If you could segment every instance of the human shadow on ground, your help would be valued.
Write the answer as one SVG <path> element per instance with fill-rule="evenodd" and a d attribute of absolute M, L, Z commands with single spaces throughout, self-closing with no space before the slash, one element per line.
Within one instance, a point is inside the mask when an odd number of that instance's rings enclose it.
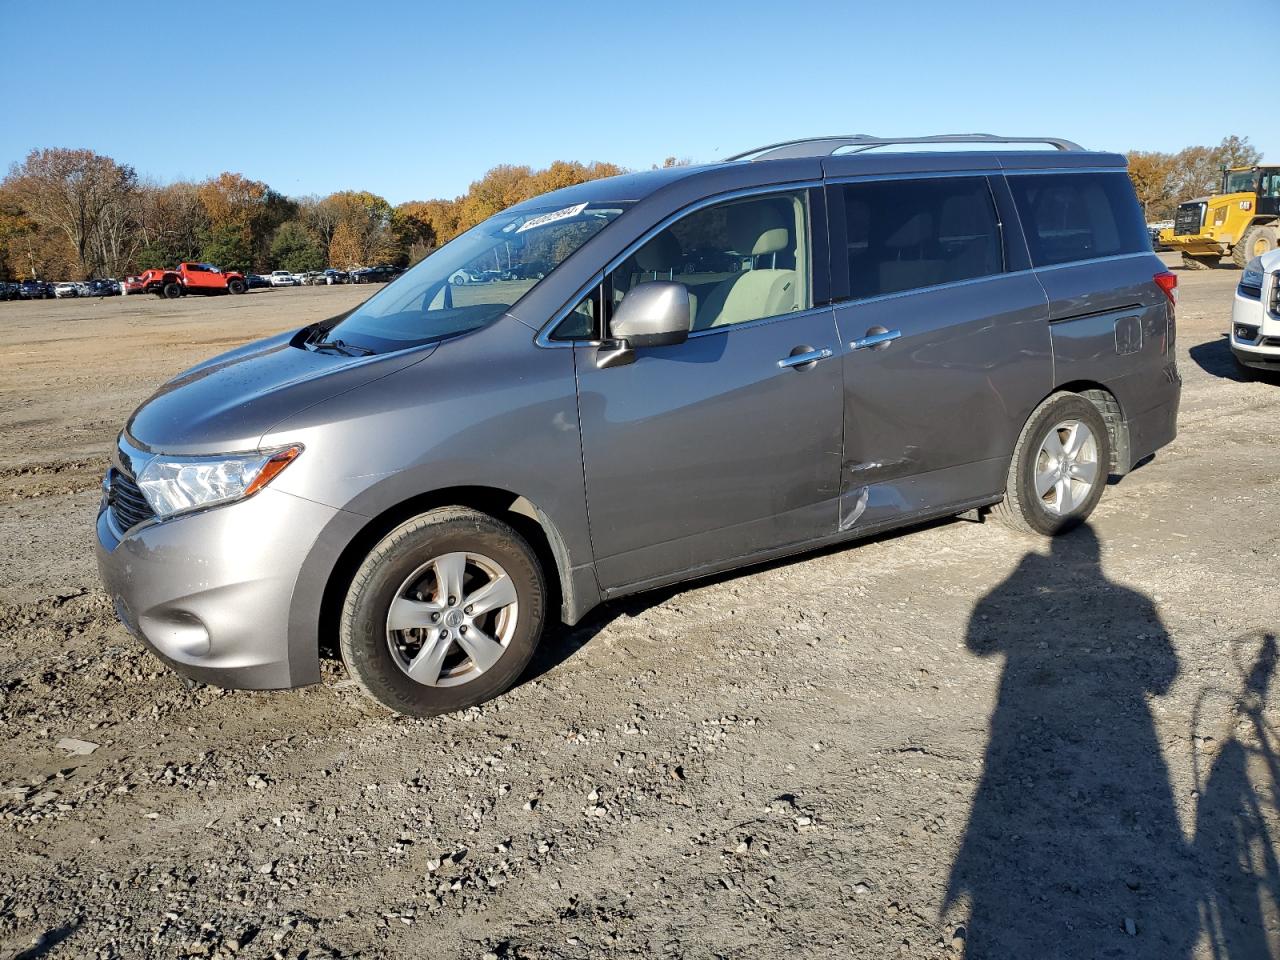
<path fill-rule="evenodd" d="M 982 773 L 963 841 L 952 867 L 944 909 L 964 898 L 969 902 L 966 959 L 1027 958 L 1066 960 L 1109 956 L 1169 960 L 1190 956 L 1198 933 L 1196 865 L 1182 831 L 1147 697 L 1164 693 L 1178 674 L 1178 660 L 1151 599 L 1108 580 L 1100 567 L 1099 542 L 1089 526 L 1053 540 L 1050 557 L 1028 552 L 1011 576 L 978 602 L 968 626 L 967 647 L 980 656 L 1003 656 L 1005 660 Z"/>
<path fill-rule="evenodd" d="M 1280 863 L 1269 823 L 1280 806 L 1280 759 L 1276 751 L 1276 737 L 1265 721 L 1264 709 L 1277 664 L 1276 636 L 1264 633 L 1256 657 L 1226 718 L 1230 728 L 1204 781 L 1196 816 L 1195 849 L 1207 879 L 1202 905 L 1205 930 L 1214 958 L 1280 958 Z M 1245 637 L 1246 648 L 1255 646 L 1256 637 Z"/>
<path fill-rule="evenodd" d="M 1241 690 L 1227 697 L 1226 737 L 1201 739 L 1216 746 L 1215 758 L 1197 793 L 1193 841 L 1185 839 L 1148 698 L 1165 694 L 1180 670 L 1174 647 L 1151 598 L 1109 580 L 1101 569 L 1099 544 L 1091 527 L 1053 540 L 1050 557 L 1028 552 L 1011 575 L 978 603 L 970 620 L 966 644 L 976 655 L 1005 657 L 982 775 L 961 846 L 952 867 L 943 909 L 968 901 L 966 960 L 1102 958 L 1261 960 L 1280 958 L 1280 862 L 1272 834 L 1280 806 L 1280 757 L 1263 713 L 1278 657 L 1274 634 L 1254 634 L 1233 648 L 1258 651 L 1250 666 L 1240 666 Z"/>

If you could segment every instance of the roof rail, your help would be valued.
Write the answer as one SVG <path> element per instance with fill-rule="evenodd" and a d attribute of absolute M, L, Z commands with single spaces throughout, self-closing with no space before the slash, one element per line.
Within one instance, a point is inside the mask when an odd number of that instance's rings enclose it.
<path fill-rule="evenodd" d="M 883 138 L 865 134 L 805 138 L 780 142 L 759 147 L 728 157 L 725 161 L 778 159 L 820 156 L 828 156 L 843 148 L 853 148 L 848 152 L 859 153 L 885 146 L 909 144 L 958 144 L 979 143 L 1002 144 L 1039 144 L 1051 146 L 1060 151 L 1080 151 L 1085 149 L 1072 141 L 1053 137 L 1010 137 L 981 133 L 936 135 L 919 137 Z"/>

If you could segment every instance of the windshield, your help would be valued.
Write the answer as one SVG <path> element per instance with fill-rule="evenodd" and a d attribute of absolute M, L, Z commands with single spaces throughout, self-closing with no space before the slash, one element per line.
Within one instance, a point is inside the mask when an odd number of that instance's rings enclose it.
<path fill-rule="evenodd" d="M 1243 170 L 1239 171 L 1228 172 L 1226 179 L 1226 194 L 1243 192 L 1252 193 L 1256 192 L 1256 181 L 1257 173 L 1253 170 Z"/>
<path fill-rule="evenodd" d="M 336 342 L 373 352 L 385 352 L 461 334 L 491 323 L 577 249 L 631 205 L 624 202 L 601 202 L 537 208 L 499 214 L 471 229 L 436 251 L 311 342 L 315 346 Z"/>

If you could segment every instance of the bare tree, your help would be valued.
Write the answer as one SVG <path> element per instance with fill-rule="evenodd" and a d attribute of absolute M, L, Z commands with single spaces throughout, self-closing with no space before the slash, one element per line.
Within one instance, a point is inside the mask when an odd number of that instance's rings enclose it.
<path fill-rule="evenodd" d="M 63 233 L 73 250 L 77 269 L 86 278 L 107 265 L 102 258 L 107 251 L 114 250 L 122 244 L 123 214 L 136 189 L 137 177 L 133 168 L 88 150 L 50 148 L 32 151 L 22 163 L 13 165 L 5 182 L 17 198 L 27 216 L 35 223 Z M 102 235 L 104 219 L 117 221 Z"/>

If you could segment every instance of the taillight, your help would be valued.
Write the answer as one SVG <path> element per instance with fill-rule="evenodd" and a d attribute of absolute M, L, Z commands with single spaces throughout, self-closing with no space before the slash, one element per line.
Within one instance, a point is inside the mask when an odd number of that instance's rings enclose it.
<path fill-rule="evenodd" d="M 1171 272 L 1165 271 L 1154 275 L 1153 280 L 1165 294 L 1168 299 L 1166 336 L 1162 352 L 1166 355 L 1172 353 L 1176 338 L 1176 319 L 1175 315 L 1177 300 L 1177 276 Z"/>

